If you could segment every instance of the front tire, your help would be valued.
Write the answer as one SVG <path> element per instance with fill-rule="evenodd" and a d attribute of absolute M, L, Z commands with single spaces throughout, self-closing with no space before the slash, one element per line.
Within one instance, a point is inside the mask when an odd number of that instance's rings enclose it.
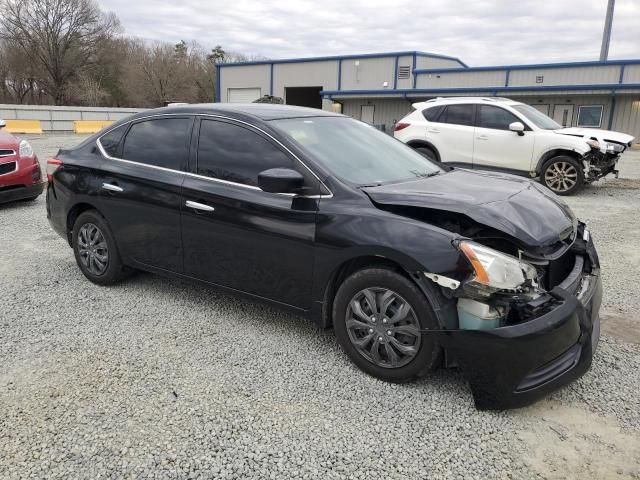
<path fill-rule="evenodd" d="M 126 277 L 129 273 L 122 263 L 117 248 L 116 243 L 108 225 L 102 216 L 96 210 L 90 210 L 82 213 L 77 218 L 72 231 L 72 242 L 74 253 L 78 266 L 87 279 L 94 283 L 101 285 L 110 285 L 118 282 Z"/>
<path fill-rule="evenodd" d="M 584 184 L 584 175 L 583 166 L 575 159 L 565 155 L 552 158 L 545 163 L 542 169 L 541 176 L 541 183 L 558 195 L 572 195 L 581 189 Z"/>
<path fill-rule="evenodd" d="M 371 268 L 358 271 L 347 278 L 336 292 L 333 308 L 333 321 L 337 339 L 344 351 L 361 370 L 379 379 L 395 382 L 406 382 L 424 376 L 438 364 L 441 350 L 433 336 L 422 334 L 421 330 L 437 329 L 435 314 L 425 296 L 410 280 L 396 272 L 385 268 Z"/>

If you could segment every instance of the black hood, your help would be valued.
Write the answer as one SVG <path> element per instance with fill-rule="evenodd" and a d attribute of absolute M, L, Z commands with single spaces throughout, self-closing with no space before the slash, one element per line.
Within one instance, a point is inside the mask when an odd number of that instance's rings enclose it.
<path fill-rule="evenodd" d="M 503 174 L 456 169 L 449 172 L 431 177 L 393 184 L 364 188 L 365 193 L 377 204 L 386 205 L 418 207 L 463 214 L 481 224 L 498 230 L 516 239 L 524 245 L 535 248 L 551 245 L 565 239 L 577 227 L 577 220 L 567 205 L 554 194 L 529 179 Z"/>

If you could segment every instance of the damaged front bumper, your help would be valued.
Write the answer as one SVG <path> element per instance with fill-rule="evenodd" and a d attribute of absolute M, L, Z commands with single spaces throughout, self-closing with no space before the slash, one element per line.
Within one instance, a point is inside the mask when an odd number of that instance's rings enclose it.
<path fill-rule="evenodd" d="M 522 407 L 532 403 L 551 392 L 579 378 L 589 369 L 600 335 L 599 311 L 602 298 L 602 286 L 597 255 L 591 240 L 584 242 L 583 252 L 576 255 L 573 268 L 567 277 L 549 293 L 551 307 L 539 316 L 518 324 L 485 330 L 443 330 L 438 333 L 440 343 L 447 353 L 447 357 L 453 359 L 468 379 L 477 409 L 504 409 Z"/>
<path fill-rule="evenodd" d="M 620 152 L 616 151 L 612 151 L 611 153 L 603 153 L 599 151 L 593 151 L 584 156 L 586 168 L 584 177 L 586 182 L 589 183 L 599 180 L 609 174 L 613 174 L 617 177 L 618 175 L 617 164 L 620 158 Z"/>

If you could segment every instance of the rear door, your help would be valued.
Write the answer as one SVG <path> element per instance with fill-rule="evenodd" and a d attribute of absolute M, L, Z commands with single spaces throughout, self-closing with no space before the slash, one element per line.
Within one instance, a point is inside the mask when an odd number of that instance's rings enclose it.
<path fill-rule="evenodd" d="M 108 158 L 104 161 L 99 176 L 100 194 L 99 207 L 112 229 L 121 255 L 126 263 L 152 267 L 173 272 L 182 272 L 182 248 L 180 227 L 181 189 L 187 160 L 190 136 L 194 119 L 188 116 L 172 116 L 141 120 L 125 126 L 102 137 L 100 143 Z"/>
<path fill-rule="evenodd" d="M 474 145 L 473 163 L 475 168 L 484 166 L 526 172 L 530 169 L 534 143 L 534 137 L 531 131 L 526 131 L 521 135 L 508 129 L 512 122 L 524 122 L 508 111 L 500 107 L 492 105 L 477 105 L 477 112 Z"/>
<path fill-rule="evenodd" d="M 262 132 L 245 124 L 219 119 L 200 119 L 197 138 L 195 161 L 192 162 L 192 174 L 185 177 L 182 224 L 185 265 L 185 273 L 198 279 L 303 309 L 310 308 L 311 287 L 316 223 L 317 200 L 264 192 L 257 185 L 258 173 L 269 168 L 294 168 L 304 175 L 309 187 L 318 189 L 317 180 L 294 158 L 278 144 Z"/>
<path fill-rule="evenodd" d="M 473 160 L 474 123 L 475 105 L 471 104 L 450 104 L 443 108 L 436 119 L 427 125 L 427 129 L 426 138 L 438 148 L 442 162 L 447 163 L 456 163 L 465 164 L 471 167 Z"/>

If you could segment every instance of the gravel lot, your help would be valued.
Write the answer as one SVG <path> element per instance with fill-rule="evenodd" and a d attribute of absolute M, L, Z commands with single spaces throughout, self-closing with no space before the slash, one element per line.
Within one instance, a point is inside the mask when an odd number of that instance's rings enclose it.
<path fill-rule="evenodd" d="M 605 286 L 603 337 L 592 368 L 581 380 L 529 408 L 505 412 L 479 412 L 474 409 L 470 392 L 460 373 L 443 370 L 415 384 L 395 385 L 375 380 L 358 371 L 341 352 L 331 331 L 320 331 L 302 318 L 192 285 L 141 273 L 120 285 L 104 289 L 88 282 L 76 267 L 71 250 L 47 225 L 43 195 L 35 202 L 0 206 L 0 242 L 6 251 L 0 265 L 0 419 L 0 478 L 363 478 L 511 478 L 518 479 L 569 478 L 640 478 L 640 337 L 637 327 L 640 311 L 640 151 L 628 152 L 621 163 L 621 178 L 602 182 L 567 200 L 581 218 L 589 220 L 602 260 Z M 61 146 L 77 144 L 79 136 L 45 136 L 31 139 L 42 163 Z"/>

